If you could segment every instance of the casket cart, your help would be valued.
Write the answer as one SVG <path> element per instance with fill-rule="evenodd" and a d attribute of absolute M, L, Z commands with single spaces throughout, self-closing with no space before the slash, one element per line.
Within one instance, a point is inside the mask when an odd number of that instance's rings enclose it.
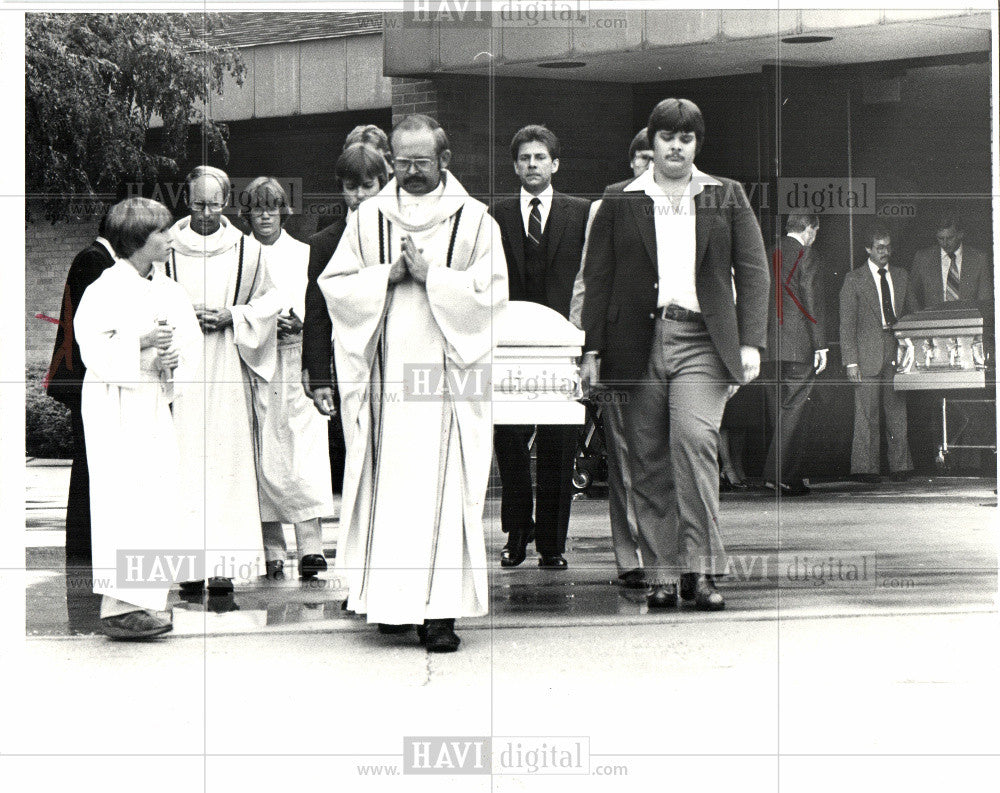
<path fill-rule="evenodd" d="M 982 313 L 974 304 L 966 302 L 952 302 L 940 304 L 904 317 L 897 322 L 894 331 L 898 346 L 894 390 L 899 391 L 940 391 L 941 439 L 937 459 L 938 465 L 945 465 L 949 451 L 956 449 L 978 449 L 996 452 L 996 445 L 960 443 L 962 434 L 971 421 L 965 406 L 989 405 L 991 417 L 995 408 L 995 398 L 976 397 L 974 392 L 984 392 L 996 379 L 990 375 L 992 364 L 984 338 L 984 325 Z M 956 407 L 965 422 L 953 439 L 949 438 L 948 407 Z M 994 437 L 995 418 L 989 420 L 990 436 Z M 969 391 L 970 395 L 953 395 L 954 391 Z"/>

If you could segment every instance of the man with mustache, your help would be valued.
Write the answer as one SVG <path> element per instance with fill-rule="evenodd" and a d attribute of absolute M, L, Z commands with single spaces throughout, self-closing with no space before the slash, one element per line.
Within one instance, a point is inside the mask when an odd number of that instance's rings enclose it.
<path fill-rule="evenodd" d="M 349 219 L 338 247 L 319 279 L 333 326 L 335 355 L 347 449 L 337 566 L 349 585 L 348 609 L 364 615 L 384 633 L 406 633 L 415 625 L 428 652 L 450 652 L 459 648 L 454 619 L 487 613 L 488 593 L 482 517 L 491 461 L 492 422 L 490 392 L 464 391 L 460 385 L 487 381 L 482 369 L 490 364 L 494 315 L 507 301 L 507 279 L 499 229 L 482 203 L 470 197 L 448 168 L 451 156 L 447 135 L 433 118 L 413 114 L 398 122 L 391 135 L 395 177 L 375 196 L 360 204 Z"/>

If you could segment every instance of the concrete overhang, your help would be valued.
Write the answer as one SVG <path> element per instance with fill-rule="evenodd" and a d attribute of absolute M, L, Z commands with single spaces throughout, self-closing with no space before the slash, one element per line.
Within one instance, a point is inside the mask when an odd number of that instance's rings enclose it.
<path fill-rule="evenodd" d="M 495 14 L 483 24 L 461 24 L 445 21 L 415 24 L 403 14 L 385 15 L 385 76 L 423 76 L 437 74 L 488 75 L 506 77 L 642 83 L 759 72 L 763 66 L 778 64 L 805 67 L 821 67 L 989 52 L 991 14 L 975 10 L 710 10 L 594 10 L 582 19 L 529 26 L 524 20 L 505 20 Z M 786 42 L 797 37 L 808 37 L 805 43 Z"/>

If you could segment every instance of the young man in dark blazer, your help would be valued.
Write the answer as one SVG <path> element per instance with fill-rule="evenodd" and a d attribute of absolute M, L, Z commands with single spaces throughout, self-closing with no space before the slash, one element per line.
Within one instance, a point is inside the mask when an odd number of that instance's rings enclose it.
<path fill-rule="evenodd" d="M 554 191 L 551 181 L 559 166 L 559 141 L 545 126 L 529 125 L 516 132 L 510 146 L 516 173 L 522 186 L 518 196 L 499 199 L 491 210 L 501 230 L 503 247 L 508 264 L 510 299 L 540 303 L 568 317 L 574 281 L 580 267 L 590 202 Z M 541 568 L 565 569 L 567 565 L 564 555 L 572 496 L 572 472 L 579 427 L 563 425 L 538 425 L 536 437 L 537 494 L 533 494 L 528 443 L 535 428 L 531 426 L 497 426 L 493 437 L 502 485 L 501 524 L 509 539 L 501 555 L 502 567 L 518 566 L 526 557 L 526 547 L 533 535 Z"/>
<path fill-rule="evenodd" d="M 583 323 L 587 336 L 581 371 L 585 383 L 603 382 L 625 385 L 629 397 L 625 417 L 638 528 L 653 553 L 643 564 L 653 588 L 647 602 L 655 609 L 676 606 L 679 596 L 708 611 L 725 607 L 713 577 L 728 572 L 718 521 L 718 458 L 719 428 L 726 399 L 759 374 L 761 350 L 765 347 L 769 273 L 760 227 L 742 187 L 735 181 L 702 173 L 693 165 L 706 131 L 698 106 L 686 99 L 665 99 L 654 108 L 646 129 L 654 152 L 653 167 L 624 187 L 608 187 L 594 221 L 587 250 Z"/>
<path fill-rule="evenodd" d="M 819 281 L 819 265 L 812 247 L 819 229 L 819 219 L 816 215 L 790 214 L 786 220 L 786 233 L 772 252 L 771 259 L 774 282 L 770 292 L 768 316 L 768 343 L 765 355 L 767 379 L 766 401 L 773 432 L 764 468 L 765 481 L 786 496 L 806 495 L 810 492 L 800 476 L 804 451 L 804 422 L 815 377 L 826 369 L 828 348 L 825 335 L 826 313 Z"/>
<path fill-rule="evenodd" d="M 344 203 L 336 206 L 343 211 L 332 223 L 309 238 L 310 253 L 303 325 L 302 376 L 303 388 L 321 414 L 331 417 L 329 432 L 330 455 L 333 491 L 341 493 L 346 453 L 342 427 L 335 393 L 336 385 L 333 355 L 332 324 L 325 299 L 318 285 L 318 278 L 329 262 L 345 230 L 347 219 L 362 201 L 377 194 L 389 179 L 388 165 L 380 151 L 373 146 L 360 142 L 347 145 L 336 163 L 335 170 L 341 184 Z"/>
<path fill-rule="evenodd" d="M 865 482 L 880 482 L 880 413 L 884 414 L 887 440 L 889 468 L 893 479 L 904 480 L 913 467 L 907 436 L 907 410 L 905 394 L 894 391 L 893 382 L 898 346 L 892 330 L 908 297 L 908 277 L 905 270 L 889 268 L 892 248 L 890 231 L 876 226 L 870 234 L 866 246 L 868 261 L 846 275 L 840 296 L 840 325 L 841 355 L 850 382 L 854 384 L 855 414 L 850 473 Z"/>
<path fill-rule="evenodd" d="M 74 258 L 67 276 L 53 354 L 47 378 L 47 394 L 62 403 L 70 410 L 73 447 L 73 456 L 67 506 L 65 551 L 67 563 L 90 565 L 91 561 L 91 538 L 89 476 L 86 453 L 86 445 L 81 410 L 82 384 L 86 370 L 73 331 L 73 320 L 85 290 L 108 268 L 115 263 L 115 253 L 109 241 L 104 238 L 104 219 L 102 218 L 96 239 Z"/>

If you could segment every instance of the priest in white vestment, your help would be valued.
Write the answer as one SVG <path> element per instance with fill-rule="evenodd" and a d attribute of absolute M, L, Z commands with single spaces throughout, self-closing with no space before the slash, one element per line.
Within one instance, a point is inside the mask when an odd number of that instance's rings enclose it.
<path fill-rule="evenodd" d="M 101 613 L 103 631 L 116 639 L 147 639 L 170 630 L 171 621 L 158 613 L 166 610 L 169 586 L 168 567 L 199 546 L 200 531 L 179 506 L 181 462 L 171 405 L 182 403 L 201 355 L 200 329 L 184 289 L 154 270 L 153 261 L 166 258 L 171 217 L 165 206 L 145 198 L 132 198 L 114 206 L 104 225 L 120 258 L 87 289 L 75 314 L 74 330 L 87 370 L 82 389 L 82 415 L 89 443 L 87 447 L 91 498 L 94 592 L 103 595 Z"/>
<path fill-rule="evenodd" d="M 391 134 L 396 175 L 378 195 L 362 203 L 350 218 L 339 245 L 319 281 L 331 317 L 347 454 L 336 569 L 349 586 L 348 607 L 392 634 L 414 624 L 429 651 L 453 651 L 459 646 L 453 620 L 487 613 L 488 593 L 482 517 L 492 454 L 492 434 L 489 377 L 493 317 L 508 299 L 506 267 L 498 227 L 482 203 L 470 197 L 447 167 L 451 155 L 443 129 L 429 117 L 417 115 L 404 118 Z M 413 398 L 413 366 L 430 374 L 432 393 L 443 375 L 446 383 L 481 381 L 481 391 Z"/>
<path fill-rule="evenodd" d="M 309 246 L 291 237 L 282 227 L 290 209 L 285 191 L 276 179 L 261 176 L 251 182 L 241 196 L 244 217 L 249 220 L 255 239 L 261 243 L 268 274 L 274 283 L 281 308 L 277 330 L 277 362 L 275 375 L 269 383 L 251 373 L 250 380 L 254 398 L 258 484 L 267 575 L 272 580 L 282 579 L 286 552 L 283 523 L 294 524 L 300 577 L 309 579 L 328 569 L 323 552 L 321 518 L 334 514 L 327 422 L 318 412 L 302 387 L 302 334 L 308 276 Z"/>
<path fill-rule="evenodd" d="M 166 273 L 185 288 L 203 330 L 203 367 L 196 377 L 203 383 L 174 412 L 180 431 L 186 501 L 202 527 L 209 591 L 232 592 L 232 579 L 251 579 L 265 573 L 254 449 L 251 400 L 247 370 L 267 383 L 274 377 L 276 362 L 276 318 L 280 307 L 262 255 L 260 242 L 245 235 L 222 215 L 232 190 L 226 173 L 208 166 L 199 166 L 187 177 L 191 214 L 171 227 L 173 250 L 166 264 Z M 190 590 L 199 588 L 198 582 L 191 582 Z"/>

